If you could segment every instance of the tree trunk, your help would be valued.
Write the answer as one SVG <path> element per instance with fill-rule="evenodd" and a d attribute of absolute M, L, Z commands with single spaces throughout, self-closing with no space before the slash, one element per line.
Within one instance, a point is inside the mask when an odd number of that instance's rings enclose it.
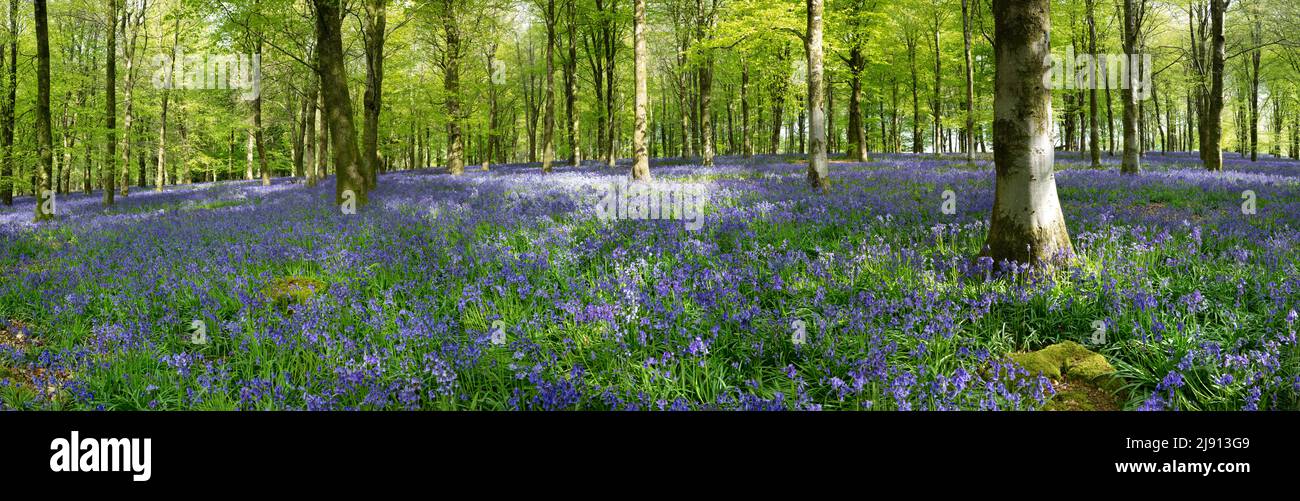
<path fill-rule="evenodd" d="M 754 153 L 752 140 L 749 126 L 750 124 L 750 111 L 748 95 L 749 79 L 749 68 L 747 60 L 742 60 L 741 77 L 741 91 L 740 95 L 741 107 L 741 125 L 742 147 L 742 155 L 747 158 L 751 157 Z"/>
<path fill-rule="evenodd" d="M 713 69 L 713 55 L 711 50 L 705 45 L 702 63 L 698 73 L 700 108 L 701 146 L 702 166 L 710 166 L 714 164 L 715 147 L 714 140 L 714 124 L 711 117 Z M 712 24 L 712 10 L 706 7 L 705 0 L 696 0 L 697 20 L 697 44 L 702 44 L 708 31 Z"/>
<path fill-rule="evenodd" d="M 443 13 L 445 44 L 444 65 L 444 79 L 445 103 L 448 122 L 447 126 L 448 142 L 447 170 L 452 175 L 461 175 L 464 171 L 464 139 L 461 126 L 462 113 L 460 99 L 460 88 L 459 73 L 461 54 L 461 36 L 455 11 L 457 0 L 443 0 Z M 549 171 L 549 162 L 544 170 Z"/>
<path fill-rule="evenodd" d="M 262 106 L 263 100 L 260 91 L 252 101 L 253 111 L 253 120 L 254 124 L 253 135 L 255 143 L 261 180 L 261 183 L 264 187 L 270 185 L 270 175 L 267 156 L 266 155 L 262 117 Z M 260 61 L 262 54 L 263 43 L 259 34 L 255 46 L 256 60 Z"/>
<path fill-rule="evenodd" d="M 15 114 L 17 79 L 17 52 L 18 40 L 14 39 L 7 44 L 8 62 L 8 83 L 0 109 L 0 139 L 3 145 L 3 158 L 0 164 L 0 202 L 7 206 L 12 206 L 13 200 L 13 178 L 17 174 L 14 169 L 13 150 L 15 127 Z M 9 0 L 9 33 L 17 33 L 17 8 L 18 0 Z M 5 55 L 2 49 L 6 46 L 0 43 L 0 66 L 3 65 Z"/>
<path fill-rule="evenodd" d="M 117 0 L 108 0 L 108 23 L 106 53 L 105 111 L 106 137 L 106 147 L 104 163 L 101 171 L 104 194 L 103 201 L 106 206 L 113 206 L 117 180 L 116 161 L 116 51 L 117 15 Z"/>
<path fill-rule="evenodd" d="M 912 86 L 912 109 L 913 115 L 912 126 L 912 152 L 918 154 L 923 152 L 924 148 L 924 143 L 920 131 L 921 117 L 919 107 L 919 85 L 916 64 L 916 45 L 913 39 L 907 44 L 909 64 Z"/>
<path fill-rule="evenodd" d="M 994 0 L 992 8 L 995 22 L 995 39 L 994 156 L 996 171 L 995 196 L 988 236 L 983 254 L 997 261 L 1005 260 L 1036 264 L 1073 252 L 1058 198 L 1054 176 L 1054 151 L 1052 147 L 1052 97 L 1043 82 L 1050 60 L 1050 0 Z"/>
<path fill-rule="evenodd" d="M 808 39 L 807 54 L 808 60 L 809 160 L 807 177 L 810 184 L 814 189 L 824 191 L 829 190 L 829 176 L 826 137 L 826 119 L 824 106 L 825 96 L 823 53 L 823 0 L 807 0 L 807 27 Z"/>
<path fill-rule="evenodd" d="M 1093 169 L 1100 168 L 1100 146 L 1098 112 L 1097 80 L 1100 74 L 1094 65 L 1091 84 L 1088 91 L 1089 97 L 1089 142 L 1090 164 Z M 1088 27 L 1089 47 L 1089 52 L 1094 55 L 1097 53 L 1095 7 L 1094 0 L 1087 0 L 1086 9 L 1086 23 Z"/>
<path fill-rule="evenodd" d="M 848 126 L 848 136 L 849 148 L 848 155 L 856 161 L 861 162 L 868 162 L 868 154 L 866 140 L 865 126 L 862 121 L 862 86 L 862 72 L 866 64 L 865 59 L 860 48 L 854 47 L 849 50 L 848 67 L 850 75 L 850 92 Z"/>
<path fill-rule="evenodd" d="M 367 70 L 363 98 L 363 125 L 361 157 L 361 166 L 366 182 L 367 190 L 374 189 L 377 184 L 377 175 L 380 165 L 378 149 L 378 137 L 379 121 L 382 108 L 382 93 L 384 50 L 386 30 L 386 6 L 389 0 L 366 0 L 364 7 L 363 24 L 363 35 L 366 65 Z"/>
<path fill-rule="evenodd" d="M 835 117 L 834 99 L 835 93 L 833 78 L 827 75 L 825 94 L 826 98 L 827 136 L 827 146 L 828 152 L 836 151 L 838 137 L 836 132 L 834 119 Z"/>
<path fill-rule="evenodd" d="M 1107 122 L 1106 126 L 1107 132 L 1107 152 L 1108 156 L 1113 156 L 1115 143 L 1114 130 L 1114 123 L 1112 99 L 1109 83 L 1110 77 L 1107 75 L 1102 79 L 1105 86 L 1104 91 L 1106 102 L 1106 110 Z M 1106 64 L 1105 59 L 1101 59 L 1103 62 L 1101 67 L 1105 67 Z"/>
<path fill-rule="evenodd" d="M 348 198 L 353 198 L 357 207 L 365 206 L 368 200 L 365 181 L 359 161 L 359 156 L 356 144 L 352 102 L 349 94 L 342 42 L 342 32 L 339 0 L 314 0 L 316 8 L 316 27 L 317 49 L 320 55 L 321 89 L 332 145 L 333 160 L 336 174 L 335 203 L 341 205 Z"/>
<path fill-rule="evenodd" d="M 304 99 L 304 122 L 301 133 L 302 148 L 301 167 L 301 175 L 305 176 L 307 186 L 314 187 L 317 183 L 317 175 L 316 166 L 318 151 L 316 136 L 316 119 L 318 112 L 316 105 L 319 93 L 318 80 L 313 78 L 307 94 Z"/>
<path fill-rule="evenodd" d="M 122 175 L 119 193 L 123 196 L 128 196 L 129 192 L 132 157 L 134 111 L 133 106 L 133 90 L 136 76 L 135 63 L 136 45 L 139 33 L 148 5 L 146 1 L 139 4 L 139 11 L 133 11 L 129 2 L 124 9 L 125 14 L 122 28 L 125 41 L 124 53 L 126 66 L 124 89 L 124 121 L 122 147 Z"/>
<path fill-rule="evenodd" d="M 311 92 L 310 88 L 300 97 L 298 108 L 293 117 L 291 143 L 293 150 L 293 176 L 301 180 L 305 179 L 306 173 L 304 167 L 306 163 L 306 149 L 310 142 L 307 125 L 312 114 L 312 101 L 310 96 Z"/>
<path fill-rule="evenodd" d="M 52 199 L 48 205 L 45 200 L 49 190 L 53 159 L 53 152 L 50 111 L 50 59 L 46 0 L 34 0 L 35 29 L 37 49 L 37 77 L 36 132 L 39 155 L 37 191 L 37 202 L 35 206 L 35 221 L 48 220 L 54 216 Z"/>
<path fill-rule="evenodd" d="M 326 121 L 324 95 L 320 90 L 321 84 L 321 78 L 317 75 L 317 100 L 315 104 L 315 132 L 316 136 L 315 147 L 316 164 L 314 168 L 317 183 L 322 178 L 328 175 L 329 143 L 329 125 Z M 427 157 L 423 166 L 428 167 Z M 422 144 L 427 145 L 427 136 Z"/>
<path fill-rule="evenodd" d="M 157 165 L 155 181 L 155 191 L 161 192 L 166 182 L 167 142 L 167 131 L 170 91 L 175 82 L 174 73 L 176 54 L 179 38 L 181 14 L 182 10 L 178 8 L 174 13 L 174 23 L 173 42 L 170 55 L 167 59 L 168 68 L 166 73 L 163 87 L 161 92 L 162 96 L 162 104 L 160 118 L 157 154 Z"/>
<path fill-rule="evenodd" d="M 487 146 L 487 163 L 495 161 L 504 163 L 506 159 L 502 158 L 500 122 L 500 117 L 498 95 L 499 91 L 497 87 L 500 83 L 497 76 L 495 55 L 497 48 L 496 43 L 491 43 L 486 52 L 487 65 L 489 77 L 488 88 L 488 95 L 489 101 L 488 110 L 489 116 Z"/>
<path fill-rule="evenodd" d="M 1208 171 L 1222 171 L 1223 165 L 1221 144 L 1222 128 L 1223 90 L 1224 92 L 1223 76 L 1225 52 L 1224 17 L 1227 0 L 1210 0 L 1210 28 L 1211 32 L 1210 67 L 1211 82 L 1209 95 L 1205 99 L 1206 110 L 1200 124 L 1204 135 L 1201 147 L 1202 159 Z"/>
<path fill-rule="evenodd" d="M 678 97 L 680 112 L 680 120 L 683 134 L 682 137 L 682 157 L 689 158 L 694 156 L 692 126 L 688 92 L 686 82 L 689 78 L 685 68 L 684 55 L 679 57 L 679 71 L 681 72 L 677 77 Z"/>
<path fill-rule="evenodd" d="M 932 109 L 933 121 L 934 152 L 936 155 L 944 152 L 940 138 L 944 137 L 941 119 L 942 110 L 941 91 L 942 81 L 940 49 L 940 21 L 936 13 L 933 43 L 935 59 L 934 60 L 934 72 L 935 80 Z"/>
<path fill-rule="evenodd" d="M 249 127 L 246 131 L 245 151 L 246 153 L 244 180 L 252 180 L 254 176 L 254 167 L 256 160 L 256 136 L 254 128 Z"/>
<path fill-rule="evenodd" d="M 1134 0 L 1123 0 L 1123 28 L 1122 32 L 1124 53 L 1128 56 L 1124 64 L 1129 64 L 1127 74 L 1127 82 L 1121 86 L 1123 133 L 1123 153 L 1120 172 L 1127 174 L 1136 174 L 1141 171 L 1137 123 L 1139 111 L 1134 85 L 1142 80 L 1136 76 L 1138 69 L 1129 63 L 1135 59 L 1130 56 L 1136 54 L 1140 32 L 1142 0 L 1136 0 L 1140 5 L 1134 5 Z"/>
<path fill-rule="evenodd" d="M 566 7 L 566 16 L 567 58 L 564 65 L 565 86 L 568 141 L 570 146 L 570 164 L 574 167 L 580 166 L 582 161 L 581 147 L 579 141 L 581 136 L 580 125 L 580 114 L 576 111 L 577 101 L 577 73 L 576 26 L 576 0 L 567 0 Z M 493 117 L 496 110 L 492 110 Z M 492 99 L 496 99 L 493 94 Z"/>
<path fill-rule="evenodd" d="M 962 0 L 962 12 L 964 48 L 963 53 L 965 67 L 966 99 L 966 121 L 963 139 L 963 148 L 966 154 L 966 159 L 969 164 L 974 161 L 974 107 L 973 103 L 974 97 L 974 74 L 972 52 L 972 39 L 971 24 L 968 0 Z M 1094 96 L 1094 113 L 1095 111 L 1095 94 Z"/>
<path fill-rule="evenodd" d="M 609 168 L 615 168 L 618 137 L 619 132 L 617 126 L 616 104 L 617 88 L 616 84 L 617 54 L 617 49 L 621 42 L 617 37 L 616 24 L 617 2 L 609 1 L 610 11 L 604 29 L 605 33 L 604 52 L 606 59 L 604 65 L 605 75 L 604 80 L 606 87 L 604 95 L 605 101 L 605 127 L 608 129 L 606 135 L 607 142 L 605 146 L 606 163 Z"/>
<path fill-rule="evenodd" d="M 634 27 L 635 117 L 633 140 L 633 163 L 631 175 L 634 180 L 650 180 L 650 175 L 646 140 L 648 97 L 648 51 L 646 43 L 646 37 L 645 0 L 634 0 Z"/>
<path fill-rule="evenodd" d="M 552 165 L 554 158 L 555 100 L 554 83 L 554 53 L 556 38 L 556 17 L 555 0 L 546 0 L 546 9 L 544 15 L 547 43 L 546 47 L 544 113 L 542 144 L 542 171 L 548 173 L 552 171 Z"/>
<path fill-rule="evenodd" d="M 1284 117 L 1282 103 L 1284 96 L 1278 94 L 1273 101 L 1274 106 L 1271 121 L 1273 128 L 1273 136 L 1271 151 L 1272 156 L 1276 159 L 1281 157 L 1281 146 L 1284 141 L 1283 130 L 1283 121 Z"/>
<path fill-rule="evenodd" d="M 1262 50 L 1258 48 L 1261 44 L 1261 32 L 1260 23 L 1257 19 L 1253 24 L 1252 35 L 1252 43 L 1257 47 L 1251 53 L 1251 79 L 1249 93 L 1249 140 L 1250 158 L 1253 163 L 1258 159 L 1259 97 L 1261 56 Z M 1276 99 L 1278 95 L 1272 96 Z"/>

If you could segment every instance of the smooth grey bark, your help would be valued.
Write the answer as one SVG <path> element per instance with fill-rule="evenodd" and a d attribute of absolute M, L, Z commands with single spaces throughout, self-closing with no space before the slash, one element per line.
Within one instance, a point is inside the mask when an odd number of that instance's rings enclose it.
<path fill-rule="evenodd" d="M 824 191 L 829 190 L 829 178 L 826 137 L 825 93 L 824 76 L 823 20 L 824 6 L 823 0 L 807 0 L 807 24 L 808 104 L 809 116 L 808 133 L 809 139 L 808 143 L 809 165 L 807 175 L 808 181 L 814 189 Z"/>
<path fill-rule="evenodd" d="M 646 40 L 645 0 L 634 0 L 634 25 L 635 107 L 635 118 L 633 140 L 633 164 L 631 174 L 632 178 L 638 180 L 650 180 L 650 175 L 646 140 L 648 97 L 647 81 L 648 77 L 647 51 Z"/>
<path fill-rule="evenodd" d="M 1006 260 L 1022 263 L 1043 263 L 1073 251 L 1059 202 L 1054 175 L 1054 153 L 1051 135 L 1052 125 L 1052 97 L 1042 78 L 1049 71 L 1050 39 L 1050 0 L 993 0 L 992 8 L 995 22 L 995 57 L 996 61 L 993 147 L 996 170 L 995 195 L 988 235 L 983 254 L 997 261 Z"/>

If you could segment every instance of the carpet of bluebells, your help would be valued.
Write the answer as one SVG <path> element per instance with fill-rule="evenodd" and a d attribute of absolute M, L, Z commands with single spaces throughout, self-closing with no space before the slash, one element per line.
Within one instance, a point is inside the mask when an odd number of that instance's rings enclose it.
<path fill-rule="evenodd" d="M 1015 365 L 1006 355 L 1069 340 L 1088 343 L 1098 321 L 1107 328 L 1105 344 L 1091 345 L 1117 369 L 1121 407 L 1140 410 L 1300 409 L 1300 360 L 1295 310 L 1300 307 L 1300 161 L 1228 159 L 1227 173 L 1203 172 L 1193 154 L 1148 155 L 1141 176 L 1119 175 L 1114 160 L 1094 171 L 1078 156 L 1058 155 L 1058 187 L 1078 259 L 1049 271 L 977 258 L 986 234 L 994 181 L 991 164 L 928 156 L 880 156 L 867 163 L 833 162 L 831 194 L 810 192 L 799 158 L 720 158 L 714 168 L 663 161 L 651 167 L 657 179 L 707 184 L 705 227 L 689 232 L 681 221 L 599 219 L 599 190 L 627 172 L 591 165 L 543 175 L 537 165 L 504 165 L 455 177 L 433 169 L 384 174 L 369 206 L 350 216 L 333 205 L 332 179 L 312 189 L 290 179 L 204 184 L 135 192 L 106 210 L 97 195 L 73 194 L 60 198 L 57 221 L 33 224 L 31 196 L 0 209 L 0 409 L 397 409 L 860 410 L 1043 409 L 1058 391 L 1051 380 Z M 942 212 L 944 190 L 956 193 L 956 215 Z M 1255 193 L 1257 211 L 1242 213 L 1244 190 Z M 195 320 L 202 321 L 208 342 L 193 343 Z M 806 325 L 806 343 L 793 343 L 796 320 Z M 503 345 L 491 342 L 497 326 L 506 333 Z"/>

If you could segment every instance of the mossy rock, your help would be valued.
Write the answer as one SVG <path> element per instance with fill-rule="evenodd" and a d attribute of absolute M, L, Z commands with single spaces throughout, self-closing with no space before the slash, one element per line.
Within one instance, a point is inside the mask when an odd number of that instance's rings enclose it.
<path fill-rule="evenodd" d="M 1009 354 L 1011 358 L 1033 374 L 1040 372 L 1045 376 L 1052 379 L 1068 378 L 1092 381 L 1113 375 L 1115 370 L 1104 357 L 1073 341 L 1065 341 L 1034 352 Z"/>
<path fill-rule="evenodd" d="M 264 291 L 267 298 L 278 307 L 284 307 L 304 304 L 314 295 L 325 288 L 325 284 L 318 280 L 308 277 L 293 276 L 277 278 Z"/>
<path fill-rule="evenodd" d="M 1122 385 L 1120 380 L 1114 376 L 1116 371 L 1103 356 L 1075 342 L 1065 341 L 1034 352 L 1009 354 L 1012 359 L 1032 374 L 1040 373 L 1053 381 L 1058 393 L 1046 405 L 1046 410 L 1069 410 L 1084 411 L 1120 409 L 1120 401 L 1115 394 Z"/>

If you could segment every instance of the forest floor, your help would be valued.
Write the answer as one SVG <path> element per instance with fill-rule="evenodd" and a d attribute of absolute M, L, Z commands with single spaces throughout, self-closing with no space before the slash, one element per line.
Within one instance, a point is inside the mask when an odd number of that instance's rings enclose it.
<path fill-rule="evenodd" d="M 223 182 L 135 192 L 105 209 L 95 193 L 62 196 L 55 222 L 32 224 L 33 199 L 23 196 L 0 213 L 0 409 L 1300 409 L 1300 354 L 1295 335 L 1300 284 L 1300 161 L 1245 161 L 1229 153 L 1226 173 L 1205 173 L 1193 153 L 1147 155 L 1141 176 L 1120 175 L 1113 156 L 1097 171 L 1076 154 L 1058 154 L 1057 184 L 1077 259 L 1048 273 L 977 258 L 985 237 L 995 178 L 987 160 L 971 165 L 952 157 L 880 155 L 865 163 L 835 162 L 829 195 L 810 192 L 798 157 L 719 158 L 713 168 L 667 160 L 651 167 L 657 180 L 698 187 L 707 199 L 698 231 L 679 220 L 601 219 L 598 210 L 605 187 L 626 176 L 627 166 L 563 168 L 544 176 L 537 165 L 503 165 L 454 177 L 434 169 L 383 174 L 367 208 L 345 215 L 334 205 L 331 178 L 312 189 L 292 180 Z"/>

